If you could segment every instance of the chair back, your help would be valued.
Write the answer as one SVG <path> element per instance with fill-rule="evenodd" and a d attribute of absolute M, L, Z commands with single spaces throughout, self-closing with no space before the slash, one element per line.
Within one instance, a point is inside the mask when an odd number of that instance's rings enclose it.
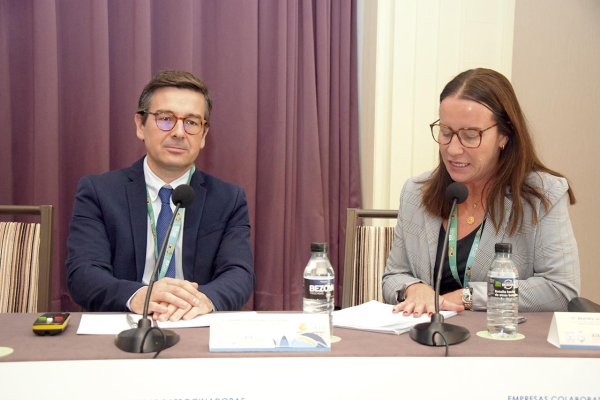
<path fill-rule="evenodd" d="M 371 300 L 383 301 L 381 285 L 382 277 L 387 259 L 394 239 L 394 227 L 358 225 L 358 218 L 374 218 L 397 219 L 398 210 L 375 210 L 348 208 L 347 213 L 343 283 L 342 308 L 358 305 Z"/>
<path fill-rule="evenodd" d="M 0 205 L 0 214 L 9 215 L 40 215 L 40 223 L 6 222 L 0 222 L 0 312 L 43 312 L 50 311 L 51 285 L 51 275 L 53 207 L 49 205 L 33 206 L 22 206 Z"/>

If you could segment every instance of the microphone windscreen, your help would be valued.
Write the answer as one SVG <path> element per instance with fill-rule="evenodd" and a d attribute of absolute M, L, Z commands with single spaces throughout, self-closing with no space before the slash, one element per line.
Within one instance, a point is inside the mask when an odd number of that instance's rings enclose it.
<path fill-rule="evenodd" d="M 446 200 L 451 203 L 456 199 L 457 203 L 458 204 L 462 203 L 467 199 L 468 195 L 468 188 L 462 183 L 458 182 L 454 182 L 448 186 L 446 192 Z"/>
<path fill-rule="evenodd" d="M 179 204 L 181 208 L 185 208 L 191 205 L 195 198 L 195 193 L 193 188 L 189 185 L 183 184 L 174 189 L 171 197 L 173 204 L 177 205 Z"/>
<path fill-rule="evenodd" d="M 589 312 L 600 313 L 600 305 L 589 300 L 585 298 L 580 297 L 572 298 L 568 304 L 568 312 Z"/>

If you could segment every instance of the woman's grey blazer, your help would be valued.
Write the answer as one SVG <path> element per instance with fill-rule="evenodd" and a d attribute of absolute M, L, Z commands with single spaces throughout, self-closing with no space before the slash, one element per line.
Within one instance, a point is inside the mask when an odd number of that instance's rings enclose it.
<path fill-rule="evenodd" d="M 473 265 L 470 285 L 473 289 L 473 310 L 486 310 L 487 300 L 486 276 L 495 252 L 495 243 L 512 243 L 513 259 L 519 272 L 519 310 L 523 312 L 532 311 L 566 311 L 569 300 L 579 295 L 580 287 L 580 271 L 578 251 L 568 212 L 568 180 L 544 173 L 530 173 L 527 182 L 542 188 L 550 203 L 547 213 L 539 198 L 534 203 L 538 216 L 538 225 L 533 225 L 531 219 L 531 208 L 524 202 L 524 224 L 520 231 L 510 237 L 506 230 L 511 213 L 513 198 L 509 192 L 505 197 L 505 213 L 498 233 L 489 219 L 485 225 Z M 433 286 L 434 280 L 433 274 L 439 234 L 443 219 L 426 213 L 422 203 L 421 184 L 416 183 L 430 176 L 431 171 L 406 181 L 400 196 L 400 205 L 394 240 L 382 280 L 383 293 L 385 301 L 392 304 L 403 298 L 405 289 L 413 283 L 422 282 Z"/>

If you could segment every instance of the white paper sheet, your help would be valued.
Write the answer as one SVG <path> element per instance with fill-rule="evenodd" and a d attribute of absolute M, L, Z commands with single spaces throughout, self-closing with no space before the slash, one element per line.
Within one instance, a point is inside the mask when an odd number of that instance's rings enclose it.
<path fill-rule="evenodd" d="M 347 308 L 333 312 L 333 325 L 339 327 L 364 330 L 387 333 L 400 334 L 407 332 L 413 326 L 420 323 L 428 322 L 432 319 L 426 314 L 416 318 L 411 315 L 407 316 L 392 313 L 393 306 L 373 300 L 357 306 Z M 440 312 L 446 319 L 456 315 L 455 311 L 442 311 Z"/>
<path fill-rule="evenodd" d="M 252 311 L 248 312 L 230 312 L 214 313 L 198 316 L 190 320 L 186 321 L 182 320 L 175 322 L 166 321 L 164 322 L 158 322 L 158 326 L 161 328 L 170 329 L 185 328 L 196 327 L 209 327 L 212 321 L 217 320 L 221 318 L 230 318 L 234 316 L 240 315 L 244 315 L 257 314 L 257 312 Z"/>
<path fill-rule="evenodd" d="M 122 313 L 124 314 L 82 314 L 78 329 L 76 334 L 115 335 L 125 330 L 131 329 L 126 316 L 128 314 Z M 134 319 L 139 320 L 141 316 L 136 318 L 134 313 Z"/>
<path fill-rule="evenodd" d="M 127 319 L 127 313 L 104 314 L 88 313 L 82 315 L 77 332 L 79 334 L 115 335 L 121 332 L 132 328 Z M 256 314 L 256 312 L 228 312 L 226 313 L 217 313 L 198 316 L 191 320 L 187 321 L 182 320 L 175 322 L 165 321 L 167 322 L 158 322 L 158 327 L 168 329 L 200 327 L 209 327 L 211 322 L 224 316 L 232 317 L 232 315 L 249 313 Z M 131 314 L 135 322 L 140 320 L 143 316 L 136 314 Z"/>

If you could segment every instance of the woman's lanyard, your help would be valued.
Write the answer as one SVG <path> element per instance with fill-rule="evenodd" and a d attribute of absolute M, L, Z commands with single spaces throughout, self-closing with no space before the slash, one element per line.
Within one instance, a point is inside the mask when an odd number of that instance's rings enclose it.
<path fill-rule="evenodd" d="M 457 223 L 458 211 L 456 207 L 449 222 L 449 244 L 448 253 L 450 268 L 453 276 L 459 285 L 461 284 L 459 275 L 458 274 L 456 259 L 457 243 Z M 471 249 L 467 261 L 462 287 L 466 289 L 471 277 L 471 270 L 480 240 L 483 224 L 482 222 L 477 232 Z"/>
<path fill-rule="evenodd" d="M 181 230 L 181 226 L 185 212 L 185 209 L 179 209 L 176 217 L 174 220 L 171 233 L 169 236 L 167 249 L 172 248 L 174 250 Z M 147 208 L 150 221 L 152 234 L 154 242 L 155 256 L 155 260 L 157 260 L 159 250 L 157 240 L 156 224 L 152 204 L 148 190 L 148 186 L 146 184 L 147 202 Z M 166 274 L 172 257 L 174 253 L 173 251 L 166 251 L 162 263 L 159 273 L 158 279 L 162 279 Z M 195 171 L 195 165 L 193 164 L 190 171 L 187 183 L 190 183 L 192 176 Z"/>

